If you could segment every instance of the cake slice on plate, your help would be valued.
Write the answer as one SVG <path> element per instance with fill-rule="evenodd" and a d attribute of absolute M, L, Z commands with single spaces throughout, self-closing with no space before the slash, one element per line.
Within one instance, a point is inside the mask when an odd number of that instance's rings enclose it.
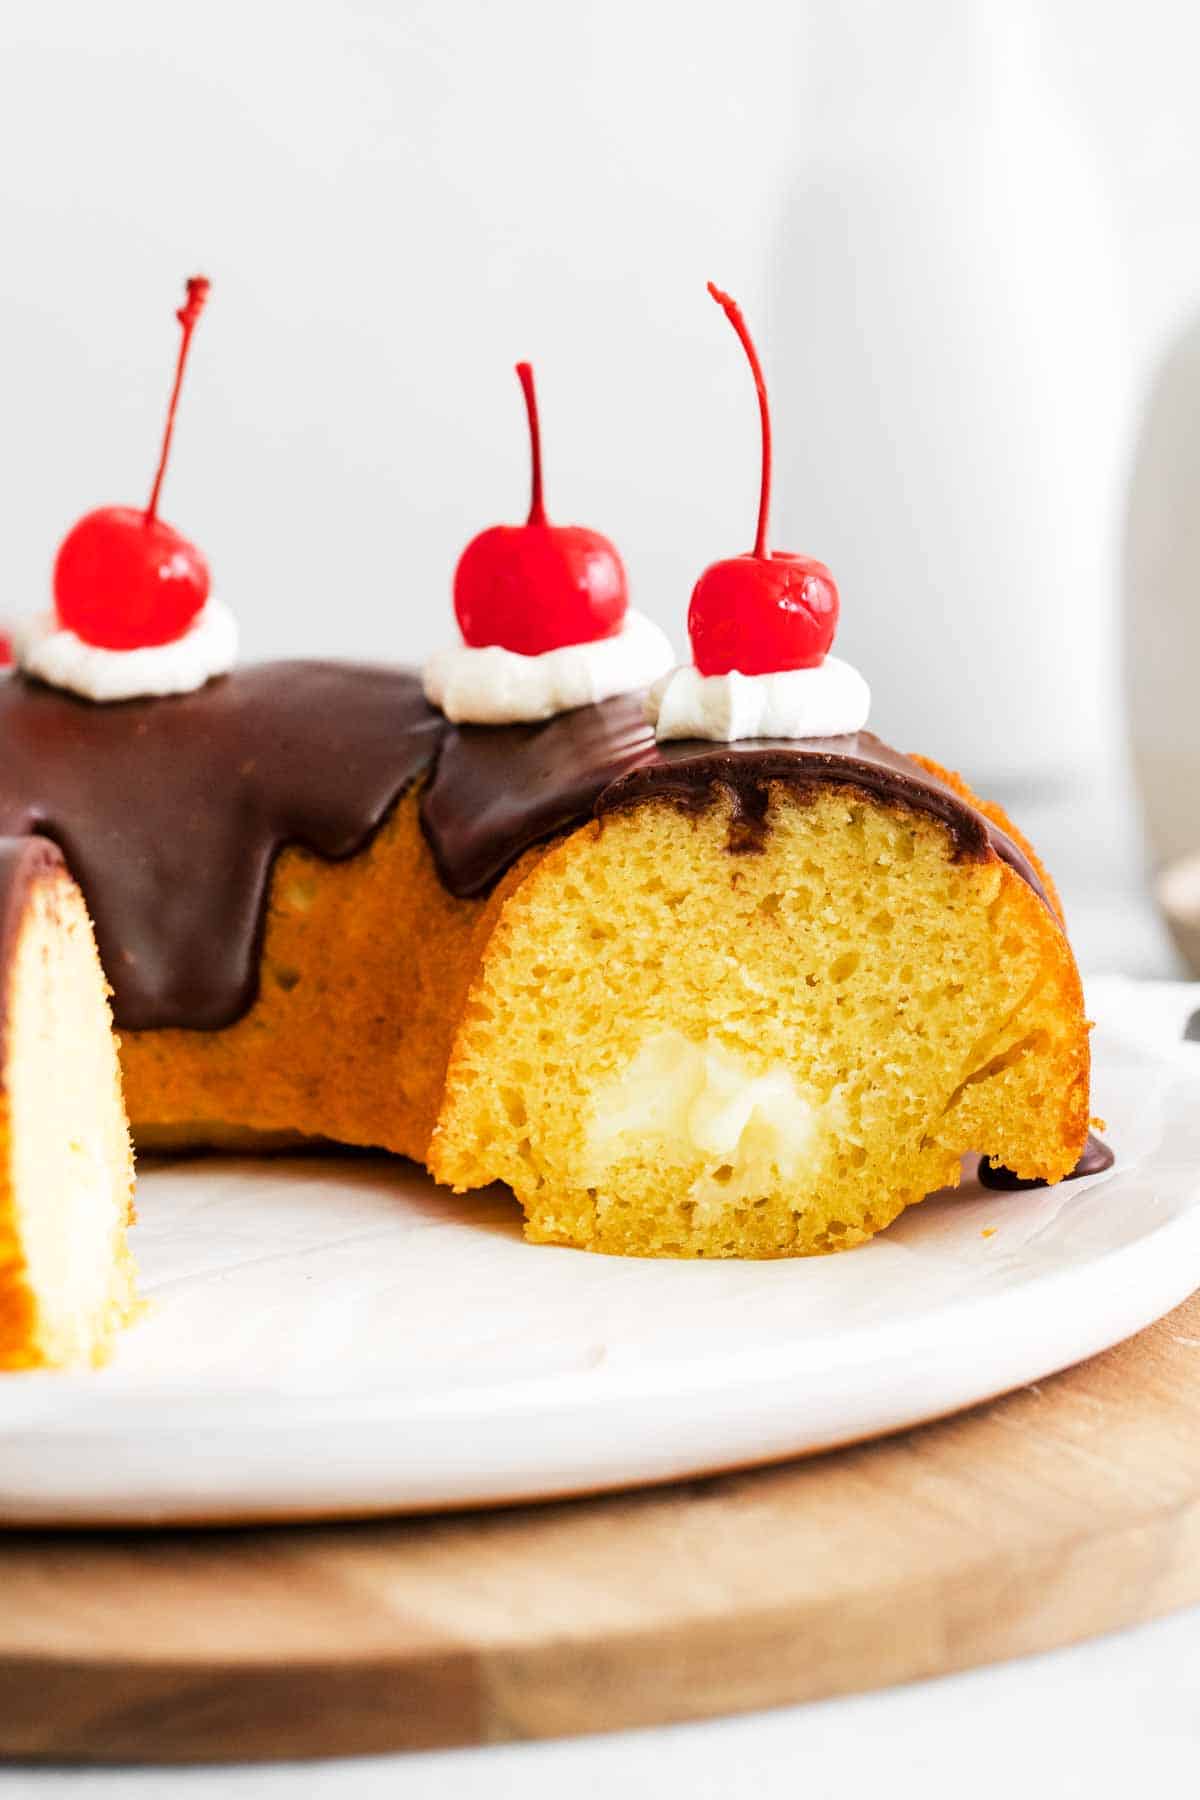
<path fill-rule="evenodd" d="M 84 900 L 55 846 L 41 837 L 0 841 L 0 1369 L 97 1363 L 106 1359 L 116 1330 L 134 1310 L 134 1268 L 125 1237 L 133 1215 L 133 1163 L 106 985 Z"/>

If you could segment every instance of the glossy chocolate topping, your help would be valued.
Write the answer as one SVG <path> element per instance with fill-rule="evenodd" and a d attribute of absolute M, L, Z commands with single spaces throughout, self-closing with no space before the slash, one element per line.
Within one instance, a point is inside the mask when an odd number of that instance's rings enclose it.
<path fill-rule="evenodd" d="M 443 884 L 458 897 L 485 893 L 525 850 L 589 819 L 605 789 L 617 778 L 656 756 L 653 729 L 645 722 L 643 698 L 640 692 L 570 711 L 539 725 L 449 727 L 432 777 L 422 794 L 421 819 Z"/>
<path fill-rule="evenodd" d="M 31 888 L 40 880 L 63 871 L 63 860 L 58 848 L 44 838 L 0 838 L 0 1086 L 3 1082 L 6 1064 L 9 1015 L 9 990 L 13 959 Z"/>
<path fill-rule="evenodd" d="M 1030 1190 L 1050 1185 L 1041 1179 L 1027 1179 L 1019 1177 L 1003 1165 L 994 1167 L 983 1157 L 978 1166 L 978 1179 L 981 1185 L 990 1189 L 1011 1192 Z M 1112 1167 L 1115 1161 L 1114 1153 L 1101 1139 L 1090 1133 L 1077 1166 L 1063 1179 L 1072 1180 L 1102 1173 Z"/>
<path fill-rule="evenodd" d="M 119 1027 L 219 1028 L 237 1020 L 253 1002 L 269 875 L 279 848 L 297 842 L 332 860 L 361 851 L 399 796 L 433 765 L 421 799 L 421 821 L 445 887 L 460 897 L 484 893 L 527 848 L 583 823 L 658 797 L 693 810 L 708 806 L 721 788 L 734 795 L 731 851 L 749 852 L 763 843 L 769 783 L 784 781 L 803 794 L 834 783 L 932 815 L 947 828 L 956 856 L 979 858 L 994 850 L 1041 894 L 1036 874 L 1015 844 L 947 786 L 867 733 L 827 740 L 657 744 L 636 694 L 568 713 L 539 726 L 452 727 L 424 701 L 418 676 L 400 669 L 318 662 L 283 662 L 242 669 L 187 696 L 97 706 L 17 676 L 0 680 L 0 835 L 44 834 L 61 846 L 92 912 Z"/>
<path fill-rule="evenodd" d="M 853 788 L 887 804 L 904 806 L 933 816 L 949 830 L 957 858 L 981 859 L 992 851 L 1008 863 L 1044 900 L 1045 892 L 1029 860 L 1006 834 L 940 780 L 869 733 L 810 740 L 755 740 L 726 746 L 690 740 L 657 743 L 643 716 L 640 696 L 627 696 L 531 726 L 450 728 L 422 803 L 422 819 L 444 884 L 460 897 L 483 893 L 523 850 L 585 820 L 593 812 L 600 817 L 658 798 L 696 812 L 710 805 L 720 788 L 733 795 L 730 850 L 744 853 L 762 846 L 771 783 L 783 782 L 801 794 L 832 785 Z"/>
<path fill-rule="evenodd" d="M 248 1008 L 256 993 L 258 948 L 270 867 L 281 845 L 296 841 L 333 860 L 361 850 L 398 796 L 431 761 L 445 722 L 425 703 L 418 678 L 406 671 L 316 662 L 283 662 L 244 669 L 183 697 L 96 705 L 19 677 L 0 679 L 0 836 L 40 832 L 60 845 L 92 912 L 118 1025 L 130 1029 L 169 1026 L 212 1028 L 229 1024 Z"/>

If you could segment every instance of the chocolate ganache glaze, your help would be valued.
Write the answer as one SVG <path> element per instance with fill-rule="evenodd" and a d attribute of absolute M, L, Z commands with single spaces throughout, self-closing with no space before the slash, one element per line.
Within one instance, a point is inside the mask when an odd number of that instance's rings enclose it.
<path fill-rule="evenodd" d="M 652 727 L 645 722 L 643 696 L 638 692 L 567 712 L 541 724 L 448 727 L 434 772 L 422 795 L 421 818 L 443 885 L 459 898 L 484 894 L 525 850 L 589 819 L 604 791 L 620 776 L 654 758 L 657 748 Z"/>
<path fill-rule="evenodd" d="M 296 660 L 246 668 L 181 697 L 96 705 L 16 675 L 0 680 L 0 836 L 41 833 L 59 844 L 91 910 L 118 1026 L 218 1028 L 247 1011 L 257 990 L 257 955 L 271 864 L 283 843 L 299 842 L 333 860 L 361 850 L 402 791 L 429 765 L 444 727 L 410 671 Z"/>
<path fill-rule="evenodd" d="M 993 1190 L 1013 1192 L 1042 1188 L 1050 1184 L 1039 1178 L 1024 1179 L 1003 1165 L 993 1166 L 987 1158 L 982 1158 L 979 1163 L 977 1177 L 981 1185 Z M 1102 1173 L 1114 1166 L 1115 1158 L 1111 1148 L 1094 1134 L 1089 1133 L 1083 1153 L 1074 1169 L 1064 1179 L 1071 1180 Z"/>
<path fill-rule="evenodd" d="M 762 842 L 770 783 L 784 781 L 803 794 L 834 783 L 932 815 L 947 828 L 956 857 L 1001 856 L 1041 895 L 1037 874 L 1013 841 L 946 785 L 868 733 L 824 740 L 750 742 L 726 747 L 696 742 L 656 743 L 638 695 L 621 697 L 534 725 L 452 727 L 424 701 L 419 678 L 409 670 L 297 660 L 246 668 L 185 696 L 97 706 L 16 675 L 0 681 L 0 836 L 42 834 L 60 845 L 91 909 L 120 1027 L 216 1029 L 235 1022 L 253 1004 L 270 869 L 281 846 L 297 842 L 334 861 L 362 850 L 402 793 L 432 768 L 421 795 L 421 821 L 443 883 L 457 896 L 482 895 L 526 849 L 585 822 L 657 798 L 694 810 L 709 805 L 718 786 L 734 795 L 731 851 L 751 851 Z"/>

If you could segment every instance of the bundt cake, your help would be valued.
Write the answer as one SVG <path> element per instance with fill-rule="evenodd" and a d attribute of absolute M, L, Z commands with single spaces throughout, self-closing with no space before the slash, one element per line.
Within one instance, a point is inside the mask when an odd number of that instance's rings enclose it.
<path fill-rule="evenodd" d="M 644 1254 L 778 1255 L 849 1246 L 883 1226 L 907 1204 L 956 1178 L 961 1154 L 976 1149 L 1025 1178 L 1060 1179 L 1080 1158 L 1088 1126 L 1088 1051 L 1080 985 L 1050 882 L 1008 822 L 935 767 L 902 757 L 865 732 L 832 740 L 659 743 L 635 694 L 529 725 L 452 727 L 424 700 L 416 676 L 369 666 L 282 662 L 236 672 L 185 697 L 97 707 L 16 675 L 0 684 L 0 832 L 45 832 L 62 846 L 88 897 L 111 978 L 132 1127 L 141 1145 L 246 1143 L 296 1134 L 400 1151 L 459 1189 L 507 1181 L 538 1239 Z"/>
<path fill-rule="evenodd" d="M 133 1313 L 133 1266 L 125 1236 L 132 1217 L 133 1163 L 105 982 L 84 901 L 57 848 L 42 836 L 0 841 L 0 1369 L 95 1363 L 106 1358 L 115 1330 Z"/>
<path fill-rule="evenodd" d="M 18 636 L 22 672 L 0 682 L 0 832 L 18 840 L 8 1014 L 36 1046 L 20 1079 L 9 1056 L 8 1318 L 16 1357 L 95 1355 L 130 1299 L 123 1239 L 130 1167 L 102 989 L 83 906 L 47 839 L 59 847 L 86 897 L 113 997 L 130 1118 L 139 1146 L 257 1146 L 307 1139 L 378 1147 L 412 1157 L 457 1190 L 507 1182 L 536 1241 L 646 1256 L 785 1256 L 848 1249 L 934 1189 L 953 1183 L 971 1150 L 998 1179 L 1056 1182 L 1079 1167 L 1089 1125 L 1089 1053 L 1080 983 L 1051 881 L 1009 821 L 936 764 L 897 753 L 865 729 L 871 695 L 860 674 L 830 654 L 840 601 L 830 571 L 814 559 L 766 550 L 771 434 L 761 368 L 734 302 L 713 289 L 748 351 L 762 415 L 763 477 L 755 549 L 704 571 L 688 613 L 693 662 L 679 669 L 660 628 L 628 609 L 624 565 L 606 538 L 546 519 L 533 371 L 520 364 L 534 463 L 529 520 L 481 533 L 463 554 L 453 588 L 462 641 L 416 673 L 347 663 L 283 662 L 237 669 L 234 620 L 210 595 L 206 560 L 155 514 L 185 352 L 208 285 L 196 277 L 178 316 L 184 333 L 163 452 L 147 513 L 107 507 L 80 520 L 59 552 L 54 611 Z M 80 1016 L 61 1067 L 80 1070 L 78 1115 L 64 1126 L 44 1111 L 63 1020 Z M 33 1180 L 31 1157 L 54 1167 L 53 1183 Z"/>

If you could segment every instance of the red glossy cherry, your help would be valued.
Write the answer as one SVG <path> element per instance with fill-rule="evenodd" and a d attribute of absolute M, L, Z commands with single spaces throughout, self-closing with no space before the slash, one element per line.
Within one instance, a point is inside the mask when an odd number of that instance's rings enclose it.
<path fill-rule="evenodd" d="M 211 579 L 203 554 L 167 524 L 135 508 L 105 507 L 85 515 L 71 530 L 58 552 L 53 579 L 59 622 L 90 644 L 113 649 L 148 647 L 174 641 L 184 634 L 207 599 Z"/>
<path fill-rule="evenodd" d="M 759 404 L 762 444 L 760 497 L 755 546 L 750 553 L 719 561 L 704 571 L 693 591 L 687 620 L 694 664 L 704 676 L 730 673 L 761 674 L 818 666 L 833 643 L 839 612 L 838 590 L 829 570 L 817 559 L 786 552 L 769 552 L 766 547 L 770 497 L 772 452 L 770 418 L 764 377 L 751 336 L 736 301 L 709 282 L 708 291 L 723 308 L 744 347 L 752 372 Z"/>
<path fill-rule="evenodd" d="M 544 508 L 539 420 L 531 365 L 515 365 L 525 399 L 531 441 L 532 483 L 530 512 L 525 525 L 492 527 L 473 538 L 462 554 L 454 575 L 454 607 L 465 644 L 476 647 L 498 645 L 523 655 L 535 655 L 566 646 L 610 637 L 620 630 L 628 606 L 626 574 L 614 545 L 601 534 L 580 526 L 555 526 L 548 523 Z"/>
<path fill-rule="evenodd" d="M 181 637 L 206 601 L 211 583 L 207 563 L 199 549 L 157 516 L 158 501 L 167 464 L 182 380 L 193 331 L 211 286 L 205 277 L 189 278 L 185 303 L 176 313 L 182 335 L 158 465 L 147 509 L 104 507 L 85 515 L 70 531 L 58 551 L 52 587 L 60 623 L 94 646 L 121 650 L 159 645 Z"/>

